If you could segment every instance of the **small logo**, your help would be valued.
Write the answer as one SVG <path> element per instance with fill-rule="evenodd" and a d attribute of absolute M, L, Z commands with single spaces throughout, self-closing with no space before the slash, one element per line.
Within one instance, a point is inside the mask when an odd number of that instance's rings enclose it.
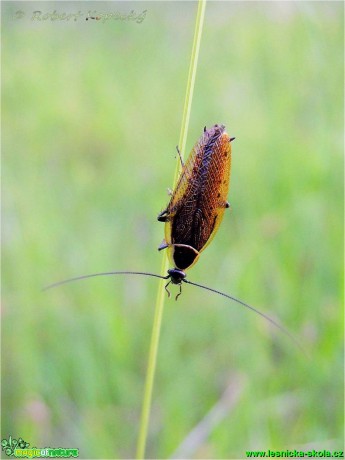
<path fill-rule="evenodd" d="M 8 440 L 4 439 L 1 440 L 1 442 L 2 450 L 5 451 L 6 455 L 10 456 L 14 456 L 14 450 L 19 448 L 20 449 L 26 449 L 29 445 L 29 443 L 25 441 L 20 437 L 19 436 L 18 440 L 13 438 L 10 435 Z"/>
<path fill-rule="evenodd" d="M 75 458 L 79 456 L 79 448 L 60 448 L 62 447 L 54 448 L 50 447 L 40 448 L 34 447 L 28 448 L 30 444 L 23 440 L 20 436 L 17 440 L 10 435 L 8 439 L 2 439 L 1 442 L 2 449 L 8 457 L 23 458 L 71 458 Z"/>

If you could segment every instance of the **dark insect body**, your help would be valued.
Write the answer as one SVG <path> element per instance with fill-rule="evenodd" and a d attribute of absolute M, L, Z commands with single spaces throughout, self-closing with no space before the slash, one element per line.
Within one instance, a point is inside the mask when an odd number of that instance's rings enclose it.
<path fill-rule="evenodd" d="M 215 125 L 208 130 L 204 129 L 204 133 L 195 145 L 183 167 L 175 189 L 172 193 L 171 199 L 166 209 L 158 215 L 158 220 L 165 223 L 165 238 L 160 246 L 159 250 L 167 248 L 169 259 L 174 268 L 169 270 L 170 282 L 180 285 L 186 276 L 185 271 L 193 266 L 197 261 L 202 251 L 209 245 L 218 229 L 223 217 L 225 209 L 229 207 L 227 197 L 230 181 L 231 155 L 231 141 L 235 138 L 230 138 L 223 125 Z"/>
<path fill-rule="evenodd" d="M 182 170 L 175 189 L 171 194 L 171 198 L 167 208 L 158 215 L 158 221 L 165 222 L 165 238 L 158 249 L 160 250 L 167 249 L 170 262 L 174 267 L 168 270 L 166 276 L 145 272 L 123 271 L 117 271 L 98 273 L 75 277 L 49 285 L 44 290 L 79 280 L 100 276 L 127 275 L 136 275 L 154 277 L 170 281 L 164 286 L 170 298 L 170 293 L 167 288 L 170 283 L 179 285 L 179 292 L 176 296 L 176 301 L 181 293 L 182 282 L 213 292 L 236 302 L 264 318 L 287 335 L 297 346 L 303 350 L 297 341 L 285 328 L 265 314 L 248 304 L 234 297 L 209 287 L 186 280 L 186 270 L 192 267 L 198 260 L 201 252 L 209 245 L 216 233 L 222 220 L 225 209 L 230 208 L 227 198 L 230 182 L 231 156 L 231 141 L 235 139 L 228 136 L 224 126 L 216 124 L 208 130 L 204 128 L 203 134 L 193 148 L 185 164 L 184 165 L 181 158 Z"/>

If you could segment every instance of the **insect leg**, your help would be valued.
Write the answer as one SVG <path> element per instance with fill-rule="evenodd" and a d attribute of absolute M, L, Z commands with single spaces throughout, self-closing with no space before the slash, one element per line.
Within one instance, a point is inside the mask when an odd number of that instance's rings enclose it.
<path fill-rule="evenodd" d="M 171 280 L 169 280 L 169 282 L 165 285 L 165 289 L 167 293 L 169 298 L 170 298 L 171 295 L 169 290 L 167 288 L 171 282 Z"/>
<path fill-rule="evenodd" d="M 179 149 L 177 145 L 176 148 L 176 149 L 180 159 L 181 165 L 183 167 L 184 167 L 184 163 L 182 159 L 182 157 Z"/>
<path fill-rule="evenodd" d="M 218 207 L 221 208 L 231 209 L 231 206 L 229 202 L 228 201 L 222 202 L 224 201 L 220 202 L 219 201 Z"/>
<path fill-rule="evenodd" d="M 167 217 L 168 209 L 166 209 L 160 213 L 157 218 L 157 220 L 161 222 L 165 222 L 167 221 Z"/>
<path fill-rule="evenodd" d="M 176 302 L 178 298 L 181 294 L 182 292 L 182 285 L 183 284 L 179 283 L 179 292 L 176 296 L 175 298 Z"/>
<path fill-rule="evenodd" d="M 169 247 L 169 246 L 166 242 L 164 238 L 158 248 L 159 252 L 160 251 Z"/>

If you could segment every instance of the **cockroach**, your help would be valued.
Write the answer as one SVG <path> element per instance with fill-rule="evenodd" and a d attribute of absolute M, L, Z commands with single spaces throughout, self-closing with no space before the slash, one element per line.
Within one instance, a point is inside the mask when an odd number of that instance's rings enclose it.
<path fill-rule="evenodd" d="M 186 270 L 192 267 L 198 260 L 201 252 L 209 245 L 217 231 L 222 220 L 225 209 L 230 207 L 227 198 L 230 182 L 231 156 L 231 142 L 236 138 L 230 138 L 225 130 L 225 126 L 216 124 L 208 131 L 205 126 L 203 134 L 192 150 L 186 162 L 182 167 L 182 171 L 167 208 L 159 214 L 158 221 L 165 222 L 165 238 L 158 250 L 167 249 L 169 259 L 174 268 L 169 270 L 170 280 L 166 286 L 166 290 L 169 283 L 180 285 L 180 291 L 176 298 L 181 294 L 181 281 L 186 282 Z"/>
<path fill-rule="evenodd" d="M 198 260 L 202 251 L 209 245 L 216 233 L 223 218 L 225 210 L 230 207 L 227 198 L 230 182 L 231 156 L 231 142 L 236 138 L 228 136 L 224 125 L 215 124 L 211 129 L 204 128 L 204 132 L 193 148 L 185 164 L 181 160 L 182 170 L 175 188 L 171 193 L 171 198 L 169 204 L 157 217 L 158 221 L 165 223 L 165 238 L 157 250 L 167 249 L 169 261 L 174 266 L 167 271 L 166 276 L 140 271 L 116 271 L 90 274 L 72 278 L 49 285 L 44 290 L 79 280 L 100 276 L 127 275 L 135 275 L 148 276 L 168 280 L 165 288 L 170 298 L 168 287 L 171 283 L 179 286 L 179 293 L 175 296 L 176 301 L 181 294 L 182 283 L 186 283 L 215 293 L 234 301 L 253 311 L 268 321 L 283 332 L 301 348 L 298 342 L 285 328 L 265 314 L 248 304 L 234 297 L 212 288 L 187 280 L 185 271 L 191 268 Z"/>

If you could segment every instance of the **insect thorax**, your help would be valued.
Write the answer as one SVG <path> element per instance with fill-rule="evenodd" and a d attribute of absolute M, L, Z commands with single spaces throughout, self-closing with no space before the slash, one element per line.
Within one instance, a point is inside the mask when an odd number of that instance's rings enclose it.
<path fill-rule="evenodd" d="M 185 271 L 184 273 L 182 270 L 175 268 L 167 270 L 169 275 L 170 275 L 171 282 L 174 284 L 181 284 L 182 280 L 186 277 Z"/>

